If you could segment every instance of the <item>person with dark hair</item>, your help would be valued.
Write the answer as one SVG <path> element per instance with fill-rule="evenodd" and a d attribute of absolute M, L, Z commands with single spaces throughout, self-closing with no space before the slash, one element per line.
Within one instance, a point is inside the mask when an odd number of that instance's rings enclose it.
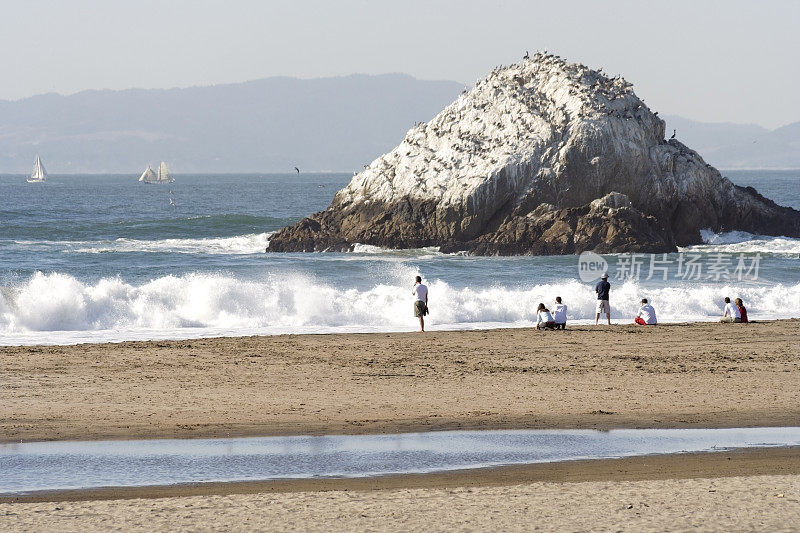
<path fill-rule="evenodd" d="M 656 314 L 654 308 L 649 304 L 647 299 L 643 298 L 640 303 L 642 304 L 638 313 L 634 320 L 635 323 L 639 325 L 656 325 L 657 321 Z"/>
<path fill-rule="evenodd" d="M 719 321 L 725 323 L 741 323 L 742 321 L 740 312 L 736 305 L 732 304 L 729 297 L 725 297 L 724 301 L 725 305 L 722 319 Z"/>
<path fill-rule="evenodd" d="M 416 276 L 414 285 L 412 289 L 412 294 L 415 298 L 414 305 L 414 316 L 419 319 L 420 327 L 420 332 L 424 332 L 424 317 L 428 312 L 428 287 L 422 283 L 422 279 L 421 276 Z"/>
<path fill-rule="evenodd" d="M 538 330 L 546 329 L 555 330 L 555 322 L 553 316 L 543 303 L 539 303 L 537 310 L 537 322 L 536 326 Z"/>
<path fill-rule="evenodd" d="M 566 325 L 567 317 L 567 306 L 563 304 L 560 296 L 555 297 L 555 303 L 553 312 L 553 316 L 555 323 L 555 329 L 559 329 L 564 330 Z"/>
<path fill-rule="evenodd" d="M 748 323 L 749 321 L 746 309 L 741 298 L 735 298 L 734 302 L 740 313 L 741 323 Z"/>

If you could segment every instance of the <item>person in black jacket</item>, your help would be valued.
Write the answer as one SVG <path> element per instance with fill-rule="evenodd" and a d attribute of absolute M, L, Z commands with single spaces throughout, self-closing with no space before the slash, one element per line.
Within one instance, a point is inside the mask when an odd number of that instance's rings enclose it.
<path fill-rule="evenodd" d="M 610 316 L 609 291 L 611 286 L 609 282 L 607 273 L 604 273 L 595 288 L 597 296 L 596 319 L 595 323 L 597 326 L 601 313 L 605 313 L 608 320 L 608 324 L 611 325 Z"/>

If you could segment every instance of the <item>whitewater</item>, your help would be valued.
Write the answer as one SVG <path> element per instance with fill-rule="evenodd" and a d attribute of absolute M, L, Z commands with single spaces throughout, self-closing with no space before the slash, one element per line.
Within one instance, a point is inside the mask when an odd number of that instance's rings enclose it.
<path fill-rule="evenodd" d="M 579 277 L 577 256 L 490 258 L 443 254 L 436 249 L 388 250 L 362 245 L 349 254 L 267 254 L 263 252 L 273 231 L 327 205 L 337 189 L 348 181 L 348 174 L 288 175 L 183 176 L 171 186 L 176 206 L 169 205 L 167 188 L 137 184 L 130 176 L 56 176 L 42 187 L 33 188 L 17 176 L 0 176 L 0 187 L 6 199 L 0 208 L 4 230 L 0 238 L 0 345 L 45 344 L 277 334 L 412 331 L 415 327 L 411 309 L 411 285 L 417 273 L 427 280 L 431 297 L 427 329 L 442 330 L 531 326 L 538 303 L 551 304 L 557 295 L 568 305 L 570 324 L 594 323 L 594 284 Z M 655 304 L 660 322 L 711 321 L 720 317 L 723 297 L 742 297 L 753 320 L 800 317 L 799 240 L 734 232 L 723 234 L 703 233 L 704 243 L 661 258 L 670 264 L 664 277 L 612 278 L 612 322 L 630 323 L 643 296 Z M 697 256 L 706 263 L 722 256 L 759 263 L 756 277 L 681 279 L 677 265 L 680 254 Z M 796 193 L 800 172 L 753 172 L 730 176 L 738 183 L 750 185 L 780 203 L 798 208 Z M 620 255 L 605 257 L 612 267 L 626 260 Z"/>

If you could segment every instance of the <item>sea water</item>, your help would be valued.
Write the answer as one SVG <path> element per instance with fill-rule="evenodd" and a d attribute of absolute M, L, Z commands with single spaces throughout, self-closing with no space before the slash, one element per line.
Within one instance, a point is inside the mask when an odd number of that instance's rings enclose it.
<path fill-rule="evenodd" d="M 131 486 L 147 486 L 197 482 L 218 482 L 341 477 L 352 478 L 399 474 L 426 473 L 466 469 L 587 459 L 604 459 L 659 454 L 723 451 L 738 448 L 792 446 L 800 445 L 800 427 L 765 427 L 759 428 L 688 429 L 554 430 L 449 431 L 399 434 L 197 439 L 167 439 L 78 442 L 37 442 L 0 445 L 0 496 L 34 491 Z"/>
<path fill-rule="evenodd" d="M 350 174 L 178 175 L 171 185 L 138 184 L 136 175 L 55 175 L 44 183 L 28 184 L 22 175 L 0 177 L 0 345 L 66 343 L 286 333 L 405 331 L 415 329 L 410 290 L 414 275 L 423 275 L 431 290 L 427 330 L 531 326 L 538 303 L 551 304 L 555 296 L 563 297 L 571 324 L 594 320 L 594 283 L 580 276 L 578 256 L 520 257 L 479 257 L 439 253 L 436 248 L 391 251 L 361 244 L 351 253 L 264 253 L 271 233 L 329 205 L 335 192 L 349 182 Z M 715 320 L 722 312 L 723 296 L 743 297 L 751 319 L 800 318 L 799 240 L 734 232 L 725 234 L 703 233 L 706 243 L 658 259 L 668 266 L 664 272 L 649 270 L 653 256 L 640 256 L 640 275 L 611 276 L 612 321 L 630 323 L 643 296 L 651 299 L 661 322 Z M 780 204 L 800 208 L 800 171 L 740 171 L 723 173 L 739 185 L 751 185 Z M 681 276 L 682 257 L 691 255 L 707 267 L 698 276 Z M 630 259 L 621 254 L 604 257 L 619 274 Z M 724 255 L 728 276 L 713 275 L 707 268 Z"/>

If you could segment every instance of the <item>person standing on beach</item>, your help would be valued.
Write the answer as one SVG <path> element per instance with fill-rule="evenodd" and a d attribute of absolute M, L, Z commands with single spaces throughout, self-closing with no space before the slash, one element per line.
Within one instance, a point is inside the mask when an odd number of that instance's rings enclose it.
<path fill-rule="evenodd" d="M 599 318 L 602 312 L 606 314 L 609 326 L 611 325 L 610 316 L 609 294 L 611 285 L 608 281 L 608 277 L 607 273 L 604 273 L 595 288 L 597 296 L 596 319 L 595 325 L 598 325 Z"/>
<path fill-rule="evenodd" d="M 427 305 L 428 301 L 428 287 L 422 283 L 422 279 L 420 276 L 416 276 L 414 285 L 412 289 L 412 293 L 415 297 L 414 306 L 414 316 L 419 318 L 420 328 L 419 332 L 424 332 L 424 315 L 428 314 L 428 309 Z"/>
<path fill-rule="evenodd" d="M 724 301 L 725 305 L 722 319 L 719 321 L 725 323 L 741 323 L 742 321 L 740 312 L 737 306 L 731 303 L 730 297 L 725 297 Z"/>

